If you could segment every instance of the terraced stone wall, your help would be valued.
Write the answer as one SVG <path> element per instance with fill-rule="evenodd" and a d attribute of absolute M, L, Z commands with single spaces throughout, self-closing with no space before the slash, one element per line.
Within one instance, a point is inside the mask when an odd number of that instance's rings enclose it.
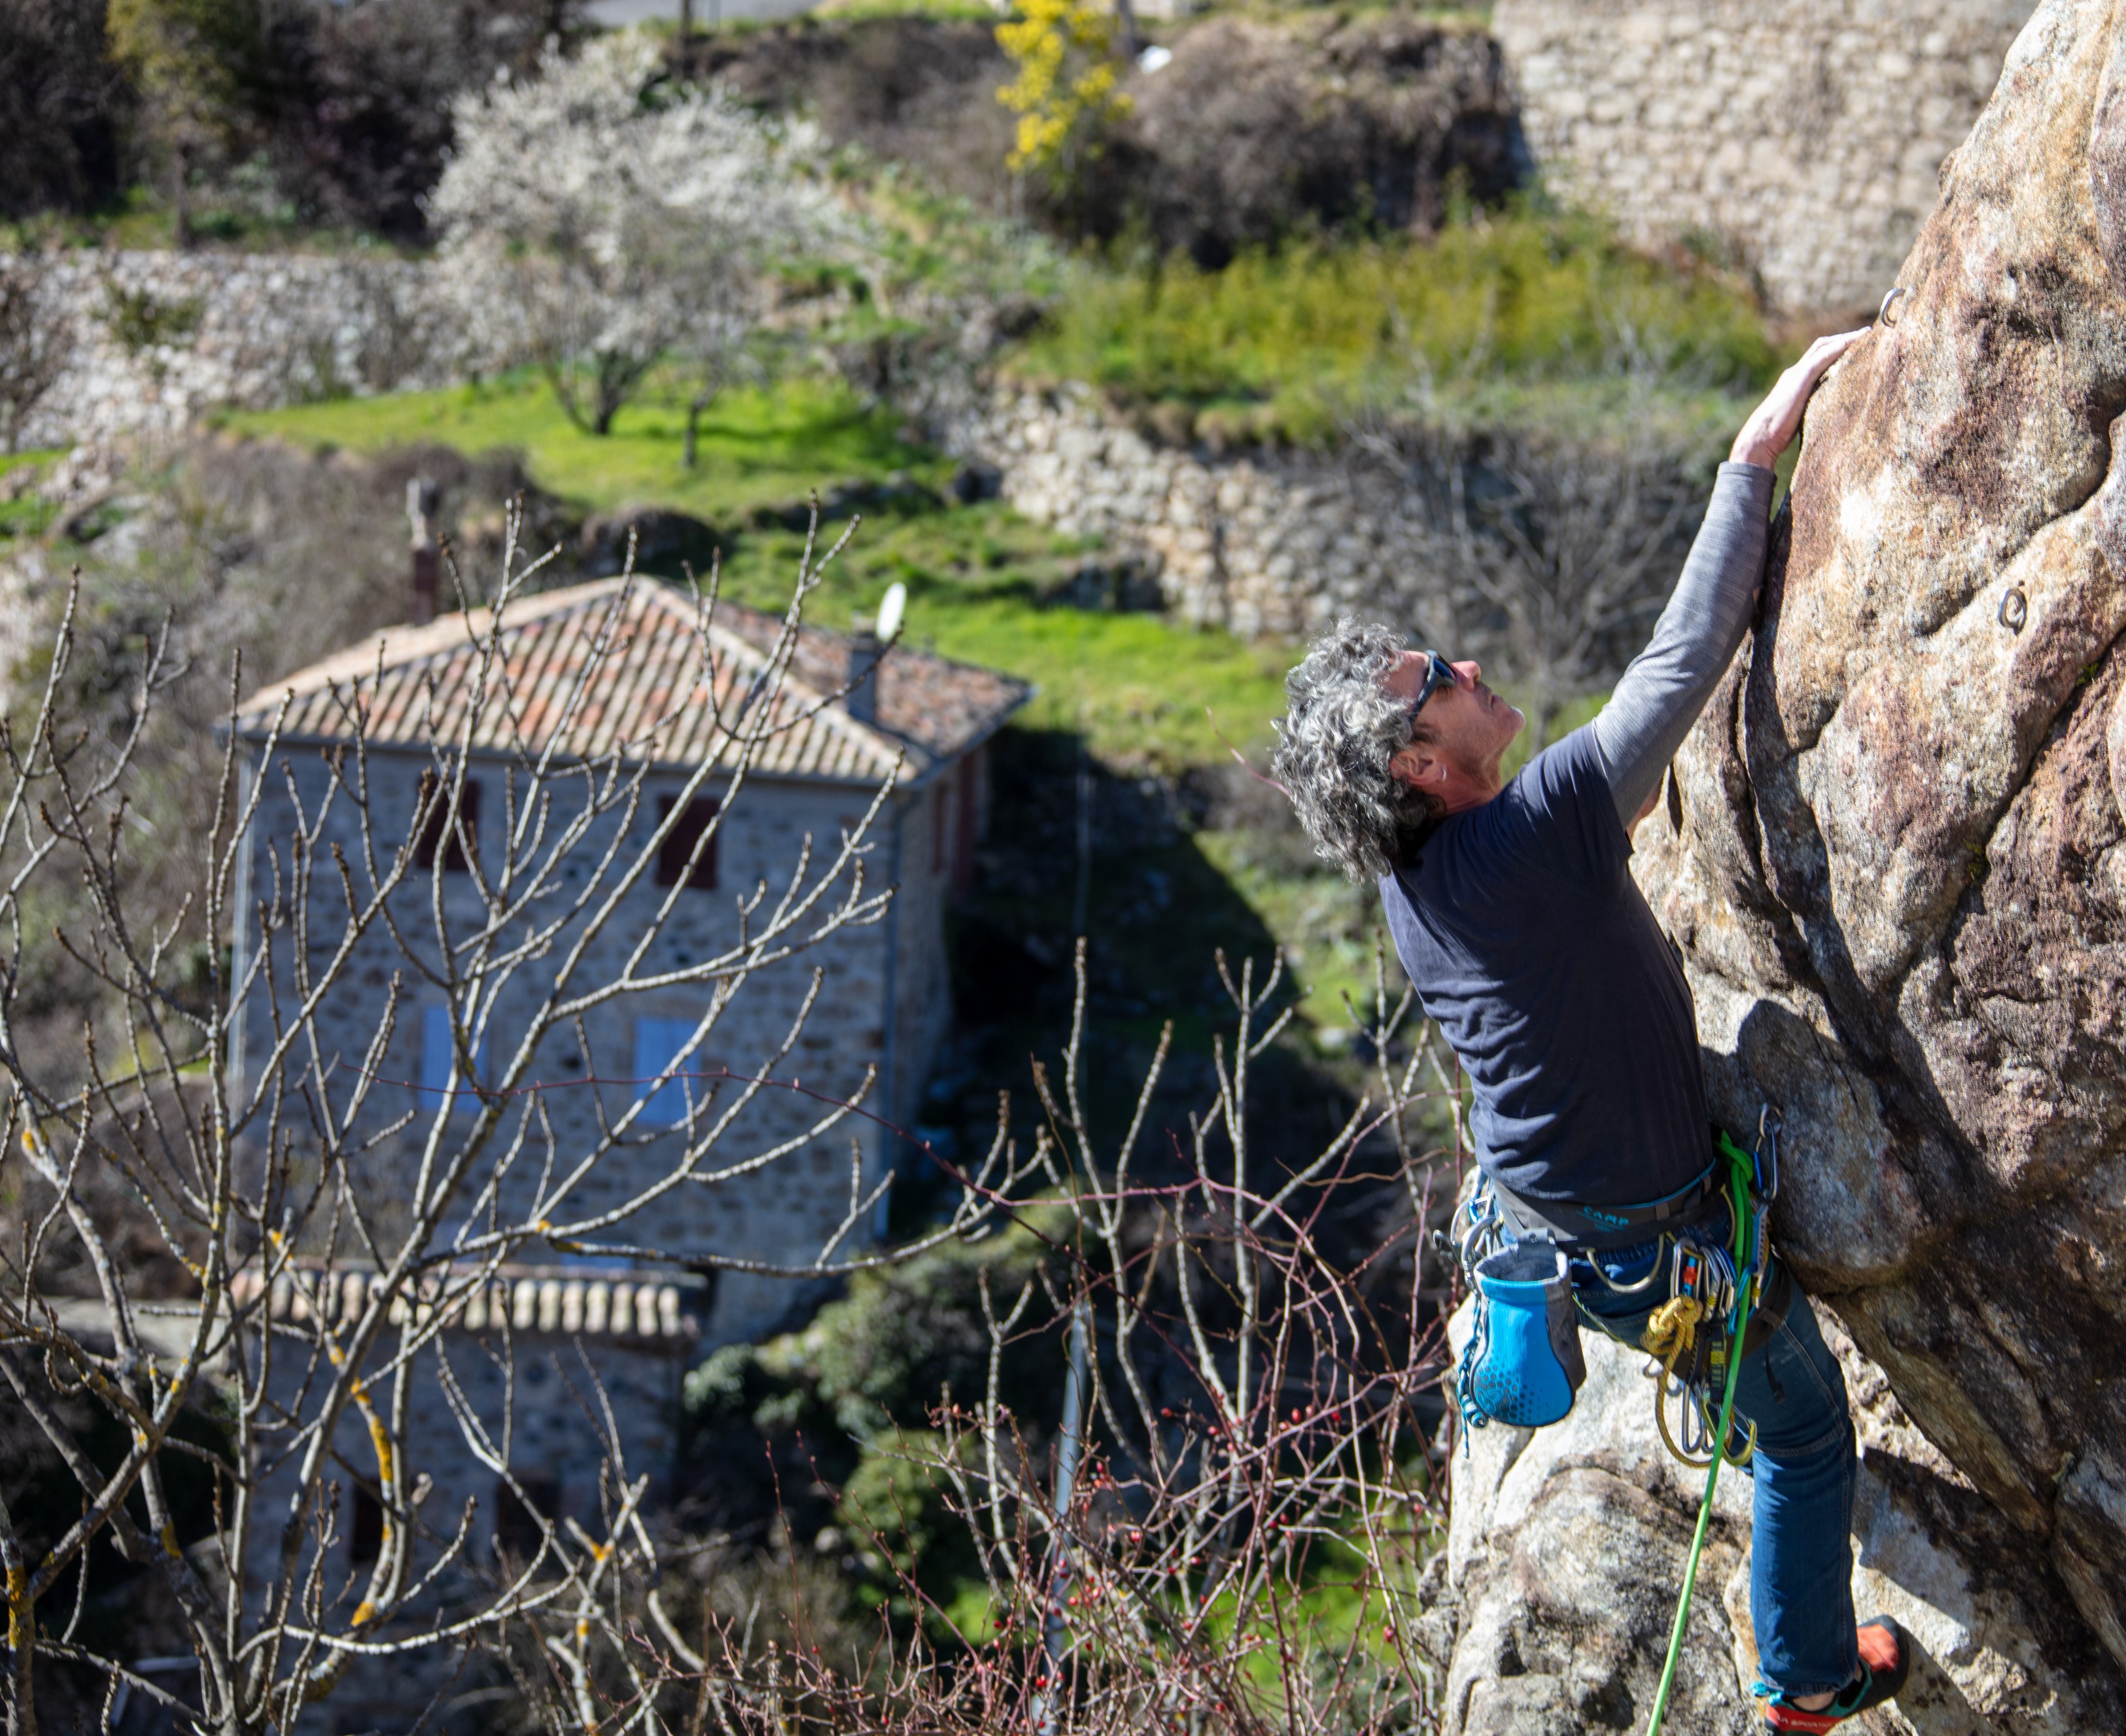
<path fill-rule="evenodd" d="M 437 287 L 430 265 L 389 257 L 82 250 L 46 258 L 42 291 L 49 314 L 69 336 L 71 355 L 61 377 L 32 410 L 17 441 L 26 451 L 97 442 L 114 436 L 180 430 L 213 407 L 272 408 L 313 399 L 438 386 L 461 375 L 468 361 L 461 323 Z"/>
<path fill-rule="evenodd" d="M 1756 272 L 1773 303 L 1788 309 L 1844 312 L 1875 306 L 1935 202 L 1940 164 L 1963 142 L 1999 78 L 2006 52 L 2034 8 L 2030 0 L 1497 0 L 1492 25 L 1519 84 L 1524 128 L 1542 173 L 1556 191 L 1611 212 L 1641 241 L 1689 243 Z"/>

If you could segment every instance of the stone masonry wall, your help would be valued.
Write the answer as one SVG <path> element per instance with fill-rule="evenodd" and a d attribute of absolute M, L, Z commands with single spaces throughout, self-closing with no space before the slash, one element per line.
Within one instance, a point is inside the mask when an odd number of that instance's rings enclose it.
<path fill-rule="evenodd" d="M 1544 177 L 1564 196 L 1609 211 L 1642 242 L 1668 242 L 1699 234 L 1755 269 L 1773 302 L 1788 309 L 1870 310 L 1888 289 L 1936 195 L 1939 164 L 1962 142 L 1997 80 L 2006 50 L 2033 9 L 2032 0 L 1497 0 L 1492 25 L 1521 86 L 1524 125 Z"/>
<path fill-rule="evenodd" d="M 1221 457 L 1160 444 L 1106 413 L 1090 391 L 1069 388 L 1053 394 L 1001 392 L 949 433 L 949 445 L 998 469 L 1003 496 L 1018 512 L 1068 534 L 1104 538 L 1116 557 L 1154 576 L 1165 606 L 1190 622 L 1226 627 L 1243 635 L 1302 636 L 1350 611 L 1411 625 L 1439 639 L 1453 637 L 1447 583 L 1427 564 L 1424 533 L 1402 480 L 1354 453 L 1259 452 Z"/>
<path fill-rule="evenodd" d="M 213 407 L 269 408 L 316 399 L 442 385 L 461 374 L 466 360 L 463 330 L 425 263 L 387 258 L 111 251 L 46 255 L 44 290 L 50 311 L 69 328 L 73 355 L 64 375 L 31 413 L 17 442 L 24 450 L 73 446 L 120 434 L 180 429 Z"/>

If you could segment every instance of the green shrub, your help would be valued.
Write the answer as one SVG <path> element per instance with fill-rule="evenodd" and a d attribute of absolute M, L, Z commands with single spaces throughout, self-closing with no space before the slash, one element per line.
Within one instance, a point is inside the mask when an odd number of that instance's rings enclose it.
<path fill-rule="evenodd" d="M 886 1429 L 867 1442 L 856 1469 L 845 1484 L 836 1513 L 867 1572 L 856 1591 L 859 1603 L 886 1611 L 903 1623 L 921 1616 L 938 1639 L 949 1637 L 951 1624 L 939 1612 L 966 1602 L 966 1593 L 982 1585 L 980 1556 L 964 1517 L 954 1512 L 949 1465 L 954 1450 L 945 1436 L 931 1430 Z"/>
<path fill-rule="evenodd" d="M 130 290 L 107 276 L 103 283 L 105 298 L 104 320 L 113 338 L 128 354 L 137 356 L 158 347 L 186 346 L 196 333 L 204 315 L 204 302 L 197 297 L 163 300 L 149 289 Z"/>
<path fill-rule="evenodd" d="M 947 1241 L 903 1265 L 858 1275 L 802 1329 L 758 1344 L 725 1346 L 687 1375 L 683 1390 L 698 1472 L 705 1479 L 729 1479 L 731 1467 L 776 1455 L 785 1467 L 783 1484 L 756 1491 L 756 1499 L 782 1499 L 793 1530 L 820 1537 L 821 1522 L 830 1517 L 854 1555 L 856 1601 L 907 1629 L 919 1620 L 936 1640 L 951 1640 L 957 1625 L 980 1624 L 985 1597 L 974 1540 L 950 1507 L 949 1441 L 930 1425 L 940 1403 L 979 1406 L 988 1388 L 990 1339 L 981 1300 L 985 1283 L 1000 1316 L 1054 1256 L 1041 1233 L 1019 1222 L 972 1243 Z M 1038 1454 L 1059 1411 L 1064 1368 L 1061 1337 L 1046 1296 L 1037 1291 L 999 1366 L 998 1395 Z M 830 1515 L 810 1504 L 798 1468 L 829 1488 L 839 1484 Z M 1061 1229 L 1053 1210 L 1034 1209 L 1042 1234 Z"/>
<path fill-rule="evenodd" d="M 1440 392 L 1506 383 L 1553 384 L 1635 375 L 1673 393 L 1755 387 L 1774 372 L 1777 358 L 1753 304 L 1730 285 L 1702 270 L 1679 273 L 1625 248 L 1595 219 L 1521 210 L 1453 224 L 1431 240 L 1329 247 L 1313 243 L 1244 254 L 1214 274 L 1179 258 L 1134 269 L 1084 262 L 1072 270 L 1050 323 L 1015 359 L 1015 371 L 1035 382 L 1080 379 L 1135 403 L 1186 404 L 1212 439 L 1278 434 L 1303 441 L 1330 436 L 1349 415 L 1421 384 Z"/>
<path fill-rule="evenodd" d="M 687 1378 L 687 1407 L 699 1422 L 749 1411 L 755 1425 L 768 1434 L 829 1418 L 840 1432 L 859 1444 L 896 1428 L 921 1427 L 945 1391 L 967 1403 L 980 1399 L 987 1375 L 988 1337 L 980 1297 L 985 1278 L 999 1310 L 1005 1309 L 1049 1255 L 1047 1248 L 1027 1228 L 1013 1224 L 974 1243 L 948 1240 L 906 1263 L 857 1275 L 845 1297 L 824 1306 L 805 1328 L 757 1347 L 730 1347 L 715 1354 Z M 1038 1414 L 1047 1388 L 1061 1389 L 1061 1362 L 1036 1370 L 1029 1343 L 1020 1342 L 1006 1371 L 1007 1399 L 1020 1410 Z"/>

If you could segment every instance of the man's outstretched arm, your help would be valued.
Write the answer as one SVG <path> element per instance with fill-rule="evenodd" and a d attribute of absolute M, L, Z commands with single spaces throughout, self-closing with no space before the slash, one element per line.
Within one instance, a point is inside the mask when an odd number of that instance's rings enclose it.
<path fill-rule="evenodd" d="M 1801 360 L 1786 371 L 1745 425 L 1717 479 L 1703 524 L 1679 581 L 1647 645 L 1629 666 L 1594 725 L 1619 819 L 1628 828 L 1658 787 L 1664 771 L 1720 681 L 1746 628 L 1763 575 L 1774 479 L 1772 467 L 1798 432 L 1809 395 L 1825 372 L 1866 333 L 1865 329 L 1817 340 Z"/>

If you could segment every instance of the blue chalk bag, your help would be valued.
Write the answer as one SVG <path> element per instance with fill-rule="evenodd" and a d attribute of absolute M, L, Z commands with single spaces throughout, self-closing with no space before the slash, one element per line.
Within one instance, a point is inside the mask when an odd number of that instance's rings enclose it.
<path fill-rule="evenodd" d="M 1567 1414 L 1586 1375 L 1566 1256 L 1550 1242 L 1530 1240 L 1499 1248 L 1476 1264 L 1473 1274 L 1478 1295 L 1474 1333 L 1463 1363 L 1462 1403 L 1484 1418 L 1514 1427 L 1534 1427 L 1557 1422 Z"/>

